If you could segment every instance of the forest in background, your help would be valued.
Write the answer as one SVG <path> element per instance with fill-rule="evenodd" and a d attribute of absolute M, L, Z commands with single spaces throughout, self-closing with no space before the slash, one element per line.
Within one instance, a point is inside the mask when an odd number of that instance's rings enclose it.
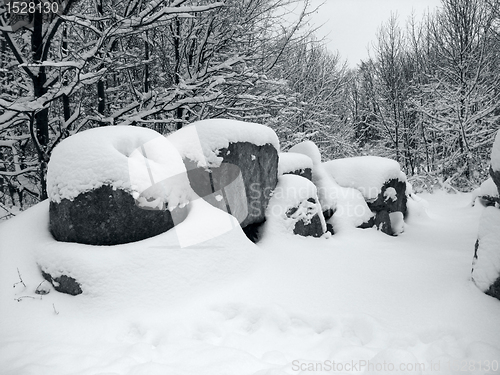
<path fill-rule="evenodd" d="M 500 0 L 442 0 L 440 9 L 419 19 L 399 20 L 395 14 L 381 26 L 374 40 L 370 58 L 360 62 L 356 69 L 348 69 L 339 54 L 328 50 L 307 23 L 314 9 L 307 0 L 154 0 L 59 0 L 59 14 L 37 12 L 25 16 L 8 14 L 4 2 L 0 7 L 0 218 L 8 218 L 47 197 L 45 177 L 52 150 L 63 139 L 80 131 L 97 126 L 130 125 L 149 127 L 165 135 L 195 120 L 220 117 L 263 123 L 273 128 L 278 134 L 283 150 L 305 139 L 315 141 L 325 159 L 362 155 L 377 155 L 396 159 L 417 190 L 441 187 L 453 191 L 470 191 L 487 178 L 491 146 L 499 126 L 500 106 Z"/>

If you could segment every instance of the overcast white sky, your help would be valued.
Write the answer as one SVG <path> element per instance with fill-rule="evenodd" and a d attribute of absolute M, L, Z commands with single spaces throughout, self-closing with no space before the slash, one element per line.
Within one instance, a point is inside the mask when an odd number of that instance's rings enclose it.
<path fill-rule="evenodd" d="M 376 39 L 376 33 L 381 24 L 388 20 L 392 12 L 397 12 L 400 25 L 404 26 L 406 20 L 414 11 L 418 19 L 428 10 L 432 11 L 440 6 L 440 0 L 312 0 L 312 6 L 316 7 L 324 2 L 320 9 L 313 17 L 311 26 L 325 24 L 316 34 L 320 38 L 325 36 L 329 48 L 333 51 L 338 50 L 342 59 L 347 61 L 350 67 L 356 67 L 360 60 L 368 58 L 368 48 Z"/>

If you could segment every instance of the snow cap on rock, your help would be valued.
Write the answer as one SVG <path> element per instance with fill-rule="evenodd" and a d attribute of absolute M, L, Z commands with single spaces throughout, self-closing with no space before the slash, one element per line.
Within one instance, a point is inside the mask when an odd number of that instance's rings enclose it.
<path fill-rule="evenodd" d="M 321 155 L 319 150 L 317 146 L 314 142 L 308 140 L 300 143 L 296 145 L 289 149 L 289 152 L 298 153 L 308 156 L 312 161 L 314 165 L 317 165 L 321 163 Z"/>
<path fill-rule="evenodd" d="M 259 124 L 228 119 L 209 119 L 195 122 L 182 128 L 172 134 L 168 135 L 167 139 L 174 144 L 183 158 L 187 158 L 196 162 L 199 167 L 218 167 L 222 162 L 222 158 L 218 156 L 217 150 L 229 147 L 229 143 L 242 142 L 248 142 L 258 146 L 262 146 L 266 144 L 271 144 L 279 153 L 279 141 L 275 132 L 267 126 Z"/>
<path fill-rule="evenodd" d="M 386 158 L 374 156 L 361 156 L 355 157 L 338 159 L 326 162 L 322 164 L 326 172 L 335 179 L 340 186 L 354 188 L 361 191 L 366 200 L 376 199 L 379 194 L 384 183 L 392 179 L 396 179 L 400 181 L 406 181 L 406 175 L 400 170 L 400 166 L 398 162 L 394 160 Z"/>
<path fill-rule="evenodd" d="M 168 202 L 169 208 L 187 203 L 190 190 L 185 167 L 177 150 L 165 137 L 153 130 L 145 128 L 132 126 L 110 126 L 91 129 L 76 134 L 62 141 L 54 150 L 48 167 L 47 182 L 48 195 L 51 201 L 59 203 L 63 199 L 72 200 L 80 194 L 106 185 L 129 192 L 136 199 L 147 189 L 152 192 L 151 188 L 161 182 L 165 182 L 154 193 L 158 195 L 153 198 Z M 173 183 L 168 183 L 168 179 L 172 179 Z"/>
<path fill-rule="evenodd" d="M 289 152 L 279 154 L 278 175 L 283 175 L 283 174 L 299 170 L 307 169 L 308 168 L 312 170 L 313 166 L 312 160 L 306 155 L 299 153 Z"/>

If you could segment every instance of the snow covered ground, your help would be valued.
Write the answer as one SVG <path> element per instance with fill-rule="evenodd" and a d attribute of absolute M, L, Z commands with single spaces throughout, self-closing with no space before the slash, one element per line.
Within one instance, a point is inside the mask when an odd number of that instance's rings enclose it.
<path fill-rule="evenodd" d="M 393 238 L 375 230 L 348 229 L 329 238 L 310 238 L 281 234 L 270 235 L 257 245 L 249 243 L 237 225 L 218 237 L 190 248 L 177 248 L 170 232 L 141 242 L 110 247 L 55 243 L 47 232 L 48 206 L 46 201 L 0 225 L 0 375 L 158 375 L 177 374 L 230 375 L 339 374 L 488 374 L 500 374 L 500 301 L 483 294 L 470 280 L 471 265 L 482 205 L 470 206 L 471 195 L 449 195 L 439 192 L 432 195 L 421 195 L 427 202 L 427 213 L 410 215 L 404 234 Z M 63 264 L 78 264 L 80 276 L 88 279 L 90 291 L 77 297 L 51 292 L 46 295 L 34 294 L 35 289 L 46 289 L 34 262 L 56 262 L 59 257 Z"/>

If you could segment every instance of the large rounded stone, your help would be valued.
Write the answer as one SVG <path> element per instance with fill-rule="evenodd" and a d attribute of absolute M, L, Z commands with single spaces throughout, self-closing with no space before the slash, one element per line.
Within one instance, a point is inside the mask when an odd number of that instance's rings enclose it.
<path fill-rule="evenodd" d="M 396 179 L 391 179 L 382 186 L 381 191 L 375 200 L 366 202 L 371 211 L 375 214 L 374 221 L 374 225 L 381 231 L 389 235 L 397 235 L 398 233 L 394 232 L 392 223 L 391 222 L 391 213 L 401 212 L 404 218 L 407 216 L 407 206 L 406 183 L 407 182 Z"/>
<path fill-rule="evenodd" d="M 50 220 L 50 230 L 55 239 L 61 241 L 95 245 L 113 245 L 142 240 L 162 233 L 172 228 L 175 224 L 183 221 L 187 214 L 187 208 L 176 208 L 171 212 L 167 210 L 152 210 L 137 206 L 135 199 L 127 192 L 105 185 L 95 189 L 81 194 L 72 200 L 62 199 L 60 203 L 50 202 L 49 216 Z"/>
<path fill-rule="evenodd" d="M 217 167 L 206 168 L 198 167 L 196 162 L 188 158 L 184 159 L 190 184 L 195 193 L 211 204 L 229 213 L 238 219 L 242 228 L 255 224 L 259 224 L 265 221 L 265 212 L 272 192 L 276 186 L 278 178 L 277 170 L 278 166 L 278 153 L 274 146 L 267 144 L 260 146 L 247 142 L 230 143 L 227 148 L 217 150 L 217 155 L 222 158 L 222 163 Z"/>
<path fill-rule="evenodd" d="M 225 211 L 237 218 L 242 228 L 255 224 L 259 224 L 265 222 L 265 213 L 272 191 L 276 187 L 278 178 L 278 163 L 279 141 L 274 131 L 269 127 L 259 124 L 219 118 L 194 122 L 171 134 L 167 138 L 178 150 L 184 161 L 191 187 L 200 197 L 216 207 Z"/>
<path fill-rule="evenodd" d="M 383 211 L 392 212 L 402 212 L 405 218 L 407 214 L 406 182 L 396 179 L 390 179 L 389 181 L 385 182 L 381 189 L 381 191 L 375 200 L 367 203 L 370 209 L 375 213 Z"/>
<path fill-rule="evenodd" d="M 321 237 L 325 233 L 324 220 L 321 219 L 322 212 L 316 212 L 312 217 L 307 220 L 306 221 L 304 217 L 297 221 L 293 229 L 293 233 L 299 235 L 307 237 L 307 236 L 316 237 Z M 312 198 L 309 198 L 308 201 L 316 205 L 316 201 Z"/>
<path fill-rule="evenodd" d="M 83 131 L 65 139 L 54 149 L 48 166 L 47 183 L 50 202 L 50 230 L 56 240 L 95 245 L 116 245 L 141 240 L 165 232 L 185 218 L 191 193 L 188 179 L 182 158 L 175 147 L 160 134 L 150 129 L 129 126 L 111 126 Z"/>
<path fill-rule="evenodd" d="M 302 236 L 320 237 L 328 230 L 323 216 L 323 212 L 317 196 L 317 190 L 314 184 L 306 178 L 290 174 L 285 174 L 279 177 L 279 184 L 274 192 L 267 209 L 267 220 L 265 225 L 268 231 L 274 232 L 279 231 L 296 234 Z"/>

